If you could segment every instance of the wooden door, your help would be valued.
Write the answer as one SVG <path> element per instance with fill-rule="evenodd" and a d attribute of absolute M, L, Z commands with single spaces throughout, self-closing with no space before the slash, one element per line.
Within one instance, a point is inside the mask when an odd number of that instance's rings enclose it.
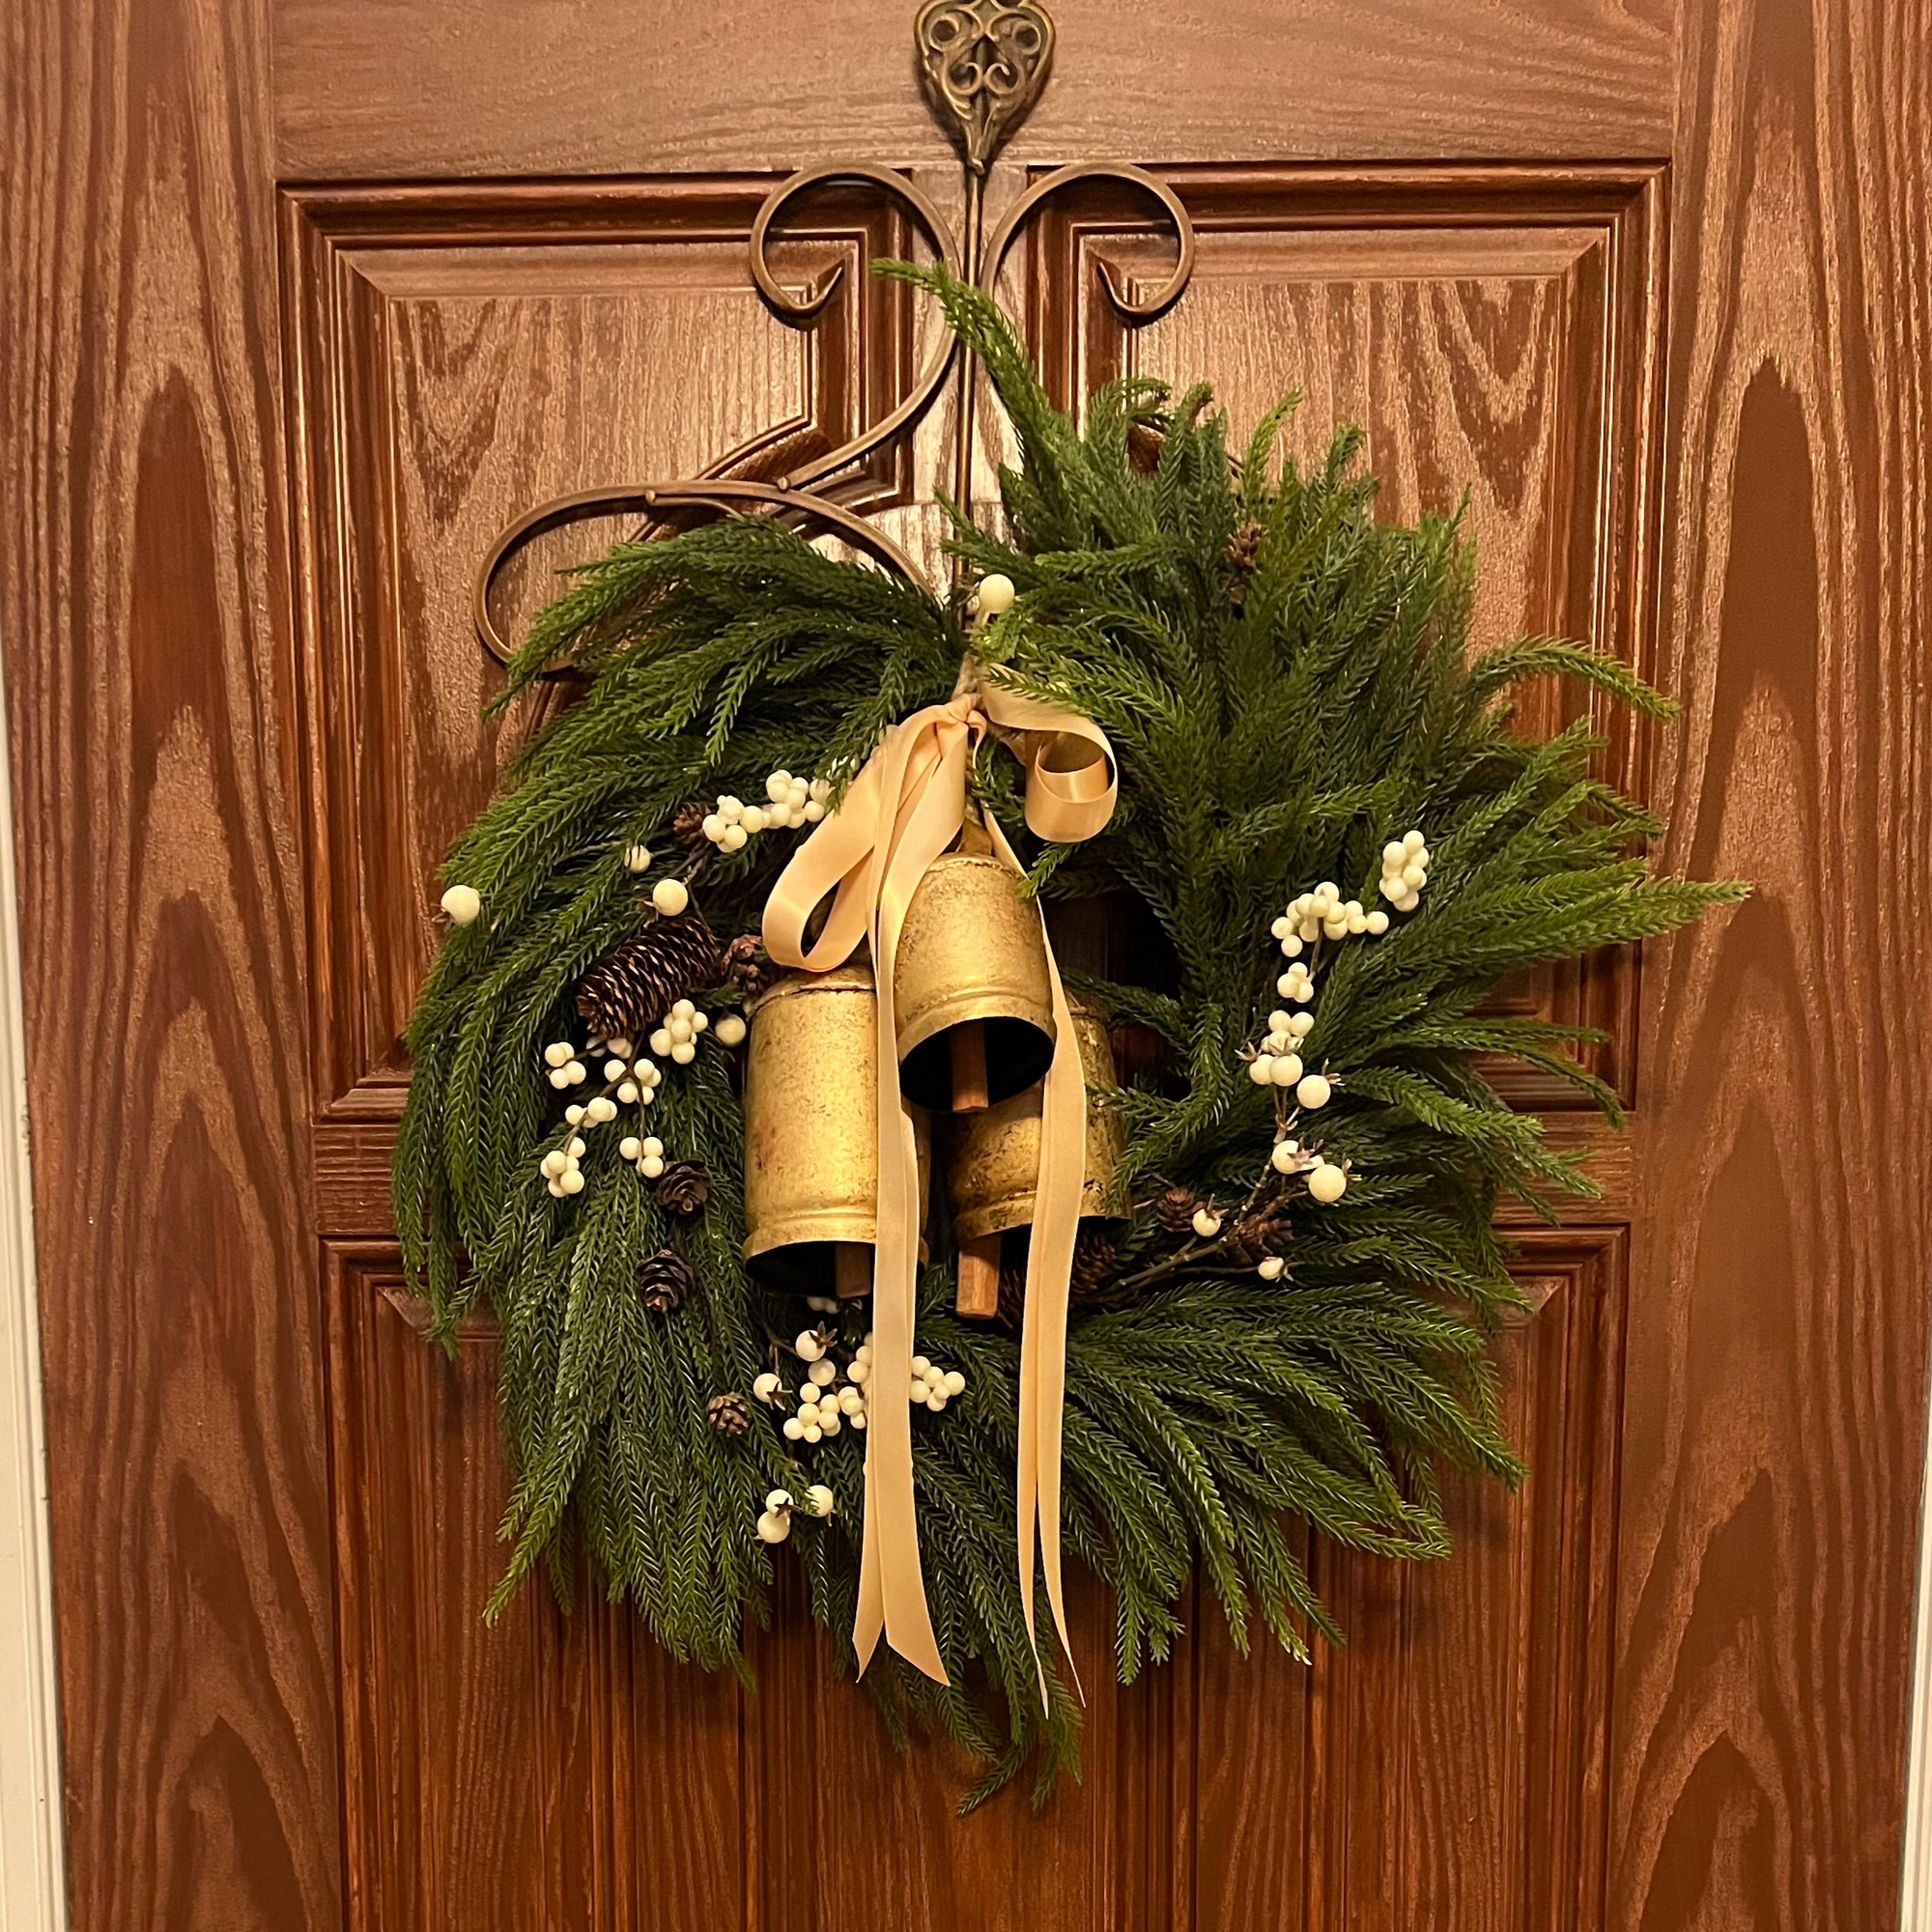
<path fill-rule="evenodd" d="M 1049 162 L 1130 158 L 1169 177 L 1202 234 L 1190 293 L 1137 335 L 1098 297 L 1097 270 L 1157 277 L 1168 243 L 1143 209 L 1097 191 L 1042 226 L 1009 290 L 1064 396 L 1123 367 L 1215 377 L 1236 419 L 1297 385 L 1304 443 L 1361 420 L 1395 515 L 1471 494 L 1487 631 L 1550 627 L 1600 639 L 1686 699 L 1682 728 L 1613 745 L 1614 770 L 1669 814 L 1674 865 L 1758 880 L 1756 899 L 1673 944 L 1522 990 L 1610 1028 L 1601 1065 L 1634 1105 L 1633 1131 L 1600 1149 L 1603 1205 L 1522 1246 L 1538 1321 L 1507 1342 L 1510 1415 L 1536 1475 L 1520 1498 L 1463 1494 L 1459 1558 L 1426 1575 L 1315 1551 L 1315 1574 L 1354 1639 L 1312 1667 L 1236 1656 L 1210 1611 L 1169 1667 L 1123 1693 L 1109 1682 L 1104 1605 L 1080 1594 L 1087 1775 L 1036 1817 L 1018 1794 L 956 1821 L 959 1767 L 932 1748 L 895 1756 L 794 1612 L 755 1647 L 758 1694 L 667 1663 L 623 1615 L 526 1601 L 486 1632 L 501 1493 L 487 1332 L 453 1366 L 422 1347 L 387 1224 L 384 1161 L 406 1077 L 396 1037 L 431 947 L 432 867 L 489 789 L 507 741 L 475 722 L 494 680 L 465 605 L 477 552 L 502 520 L 553 490 L 689 469 L 769 429 L 836 440 L 893 396 L 930 320 L 853 274 L 810 332 L 764 309 L 743 266 L 748 225 L 775 171 L 847 155 L 906 166 L 945 200 L 958 176 L 912 84 L 908 18 L 877 4 L 478 8 L 462 0 L 25 0 L 6 34 L 0 563 L 19 849 L 73 1924 L 84 1932 L 848 1924 L 898 1928 L 1845 1928 L 1894 1923 L 1920 1455 L 1932 1074 L 1925 1010 L 1926 627 L 1926 0 L 1493 0 L 1178 6 L 1063 0 L 1058 74 L 988 188 L 995 210 Z M 800 284 L 905 244 L 889 214 L 835 193 L 783 252 Z M 931 444 L 873 475 L 869 499 L 905 538 L 930 542 Z"/>

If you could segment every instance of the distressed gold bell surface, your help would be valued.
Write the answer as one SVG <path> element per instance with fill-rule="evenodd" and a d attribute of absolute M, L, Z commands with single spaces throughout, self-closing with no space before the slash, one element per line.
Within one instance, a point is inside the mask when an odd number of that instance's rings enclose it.
<path fill-rule="evenodd" d="M 825 974 L 796 974 L 780 980 L 750 1007 L 744 1110 L 746 1128 L 744 1261 L 762 1281 L 801 1293 L 831 1294 L 839 1277 L 839 1248 L 875 1242 L 878 1158 L 876 1127 L 876 995 L 870 967 L 849 964 Z M 918 1110 L 910 1110 L 914 1122 L 923 1204 L 929 1169 L 929 1126 Z"/>
<path fill-rule="evenodd" d="M 986 1067 L 985 1100 L 998 1102 L 1037 1082 L 1051 1060 L 1055 1031 L 1045 941 L 1037 905 L 1020 896 L 1018 875 L 993 855 L 954 850 L 931 865 L 910 901 L 898 945 L 895 995 L 902 1091 L 921 1106 L 944 1110 L 952 1104 L 952 1082 L 949 1030 L 976 1021 L 982 1026 Z"/>
<path fill-rule="evenodd" d="M 953 1119 L 950 1125 L 947 1185 L 955 1240 L 963 1244 L 1032 1223 L 1040 1150 L 1041 1090 L 1037 1085 L 980 1114 Z M 1082 1215 L 1108 1213 L 1106 1195 L 1123 1149 L 1123 1126 L 1117 1109 L 1094 1104 L 1092 1089 L 1116 1085 L 1116 1072 L 1105 1022 L 1096 1008 L 1073 998 L 1073 1029 L 1090 1093 L 1086 1125 Z"/>

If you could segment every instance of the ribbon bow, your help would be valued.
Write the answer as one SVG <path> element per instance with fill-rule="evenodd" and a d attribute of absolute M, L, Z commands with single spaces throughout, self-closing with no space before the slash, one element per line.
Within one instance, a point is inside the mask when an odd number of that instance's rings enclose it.
<path fill-rule="evenodd" d="M 894 984 L 896 951 L 907 909 L 924 872 L 952 844 L 965 820 L 969 761 L 989 729 L 1024 765 L 1026 823 L 1046 841 L 1068 842 L 1094 837 L 1111 818 L 1118 787 L 1106 735 L 1087 717 L 989 685 L 923 709 L 888 729 L 841 802 L 793 856 L 769 896 L 763 919 L 764 947 L 777 963 L 812 972 L 831 971 L 868 940 L 876 980 L 878 1181 L 872 1348 L 874 1383 L 887 1397 L 871 1409 L 867 1441 L 864 1534 L 854 1642 L 863 1670 L 883 1632 L 891 1648 L 935 1680 L 947 1682 L 925 1598 L 915 1509 L 910 1404 L 895 1397 L 908 1385 L 913 1358 L 921 1206 L 913 1127 L 899 1090 Z M 1023 1613 L 1038 1665 L 1034 1598 L 1037 1528 L 1049 1605 L 1063 1646 L 1067 1644 L 1060 1555 L 1062 1428 L 1069 1278 L 1084 1179 L 1086 1092 L 1069 1009 L 1049 945 L 1046 953 L 1057 1041 L 1043 1087 L 1040 1163 L 1030 1239 L 1020 1371 L 1017 1557 Z M 997 855 L 1017 874 L 1022 867 L 990 813 L 985 824 Z M 806 923 L 828 893 L 835 897 L 818 939 L 807 947 Z"/>

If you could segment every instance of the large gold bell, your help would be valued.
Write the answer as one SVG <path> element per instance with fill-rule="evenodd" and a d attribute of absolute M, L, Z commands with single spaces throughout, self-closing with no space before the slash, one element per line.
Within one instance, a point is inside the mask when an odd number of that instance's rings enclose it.
<path fill-rule="evenodd" d="M 950 1136 L 947 1185 L 954 1237 L 959 1249 L 959 1313 L 987 1317 L 996 1311 L 1001 1236 L 1033 1221 L 1041 1140 L 1042 1092 L 1037 1085 L 993 1108 L 955 1122 Z M 1104 1018 L 1095 1008 L 1076 997 L 1071 1000 L 1073 1030 L 1089 1093 L 1082 1196 L 1082 1216 L 1100 1216 L 1113 1212 L 1106 1198 L 1123 1149 L 1123 1127 L 1118 1110 L 1094 1103 L 1094 1089 L 1115 1087 L 1117 1075 Z"/>
<path fill-rule="evenodd" d="M 746 1129 L 744 1262 L 768 1285 L 806 1293 L 863 1293 L 869 1289 L 877 1229 L 876 998 L 870 967 L 850 964 L 827 973 L 783 978 L 751 1006 L 744 1102 Z M 926 1197 L 930 1158 L 929 1125 L 922 1112 L 909 1108 L 915 1128 L 922 1205 Z"/>
<path fill-rule="evenodd" d="M 971 1109 L 1019 1094 L 1038 1080 L 1051 1060 L 1055 1032 L 1045 942 L 1038 908 L 1019 895 L 1019 877 L 995 856 L 961 850 L 943 855 L 929 867 L 910 901 L 898 945 L 895 990 L 901 1090 L 923 1107 Z M 978 1072 L 978 1055 L 984 1050 L 983 1081 Z"/>

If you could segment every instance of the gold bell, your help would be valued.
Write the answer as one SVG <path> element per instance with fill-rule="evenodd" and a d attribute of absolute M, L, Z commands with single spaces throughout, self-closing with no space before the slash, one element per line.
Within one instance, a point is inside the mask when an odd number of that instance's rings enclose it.
<path fill-rule="evenodd" d="M 929 867 L 912 896 L 899 939 L 895 988 L 901 1088 L 910 1099 L 929 1108 L 974 1111 L 1022 1092 L 1040 1078 L 1052 1057 L 1055 1030 L 1045 940 L 1037 906 L 1020 897 L 1018 875 L 990 852 L 962 849 L 943 855 Z"/>
<path fill-rule="evenodd" d="M 745 1199 L 747 1233 L 742 1258 L 760 1281 L 803 1293 L 855 1295 L 869 1292 L 877 1229 L 876 996 L 870 967 L 849 964 L 827 973 L 795 975 L 780 980 L 751 1006 L 744 1099 L 746 1130 Z M 909 1109 L 915 1128 L 922 1205 L 926 1197 L 930 1160 L 930 1126 L 919 1109 Z"/>
<path fill-rule="evenodd" d="M 958 1313 L 987 1318 L 997 1311 L 1001 1236 L 1033 1221 L 1040 1152 L 1041 1089 L 1037 1086 L 953 1126 L 946 1178 L 953 1233 L 959 1250 Z M 1117 1109 L 1094 1104 L 1094 1090 L 1118 1084 L 1105 1020 L 1096 1008 L 1076 996 L 1070 999 L 1074 1034 L 1089 1093 L 1081 1214 L 1093 1218 L 1109 1212 L 1107 1194 L 1123 1150 L 1123 1126 Z"/>

